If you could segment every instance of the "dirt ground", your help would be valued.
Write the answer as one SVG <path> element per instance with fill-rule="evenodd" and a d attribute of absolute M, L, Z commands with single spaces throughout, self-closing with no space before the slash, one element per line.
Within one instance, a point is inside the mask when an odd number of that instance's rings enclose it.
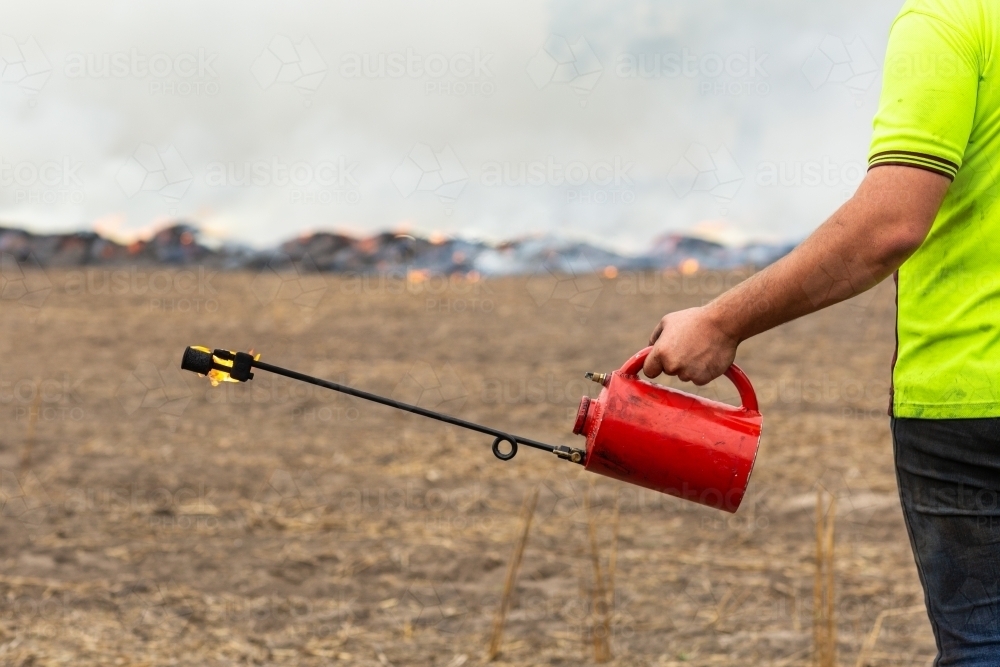
<path fill-rule="evenodd" d="M 593 663 L 593 568 L 587 517 L 595 519 L 600 562 L 610 568 L 616 504 L 619 516 L 610 637 L 615 665 L 811 665 L 816 488 L 836 496 L 836 609 L 839 664 L 853 666 L 880 613 L 891 609 L 863 662 L 870 665 L 929 665 L 934 646 L 898 503 L 886 413 L 893 338 L 892 285 L 744 344 L 737 359 L 757 386 L 765 420 L 762 446 L 744 506 L 733 516 L 594 476 L 550 455 L 526 449 L 506 464 L 492 457 L 486 436 L 259 373 L 252 383 L 211 388 L 204 379 L 177 369 L 187 344 L 257 350 L 270 362 L 457 414 L 547 442 L 583 445 L 570 431 L 580 395 L 597 391 L 582 373 L 614 369 L 639 348 L 662 313 L 707 301 L 743 272 L 486 280 L 465 280 L 255 275 L 137 269 L 47 272 L 0 298 L 0 503 L 0 663 L 7 665 L 482 665 L 519 526 L 523 499 L 537 487 L 539 497 L 497 665 L 572 665 Z M 736 392 L 721 379 L 700 392 L 732 402 Z"/>

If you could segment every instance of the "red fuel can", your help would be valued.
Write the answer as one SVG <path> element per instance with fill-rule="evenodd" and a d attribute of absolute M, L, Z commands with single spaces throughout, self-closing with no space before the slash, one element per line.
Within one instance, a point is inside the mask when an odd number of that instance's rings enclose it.
<path fill-rule="evenodd" d="M 573 432 L 586 437 L 585 470 L 733 513 L 738 509 L 746 491 L 760 441 L 762 422 L 755 393 L 749 379 L 735 364 L 724 373 L 737 387 L 743 405 L 737 407 L 703 398 L 640 379 L 638 374 L 651 348 L 646 348 L 632 357 L 618 370 L 597 379 L 604 387 L 597 399 L 582 398 Z"/>

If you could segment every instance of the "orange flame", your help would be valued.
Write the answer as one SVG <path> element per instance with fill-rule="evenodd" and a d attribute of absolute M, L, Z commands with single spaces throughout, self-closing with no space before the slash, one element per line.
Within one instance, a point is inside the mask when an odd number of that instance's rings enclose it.
<path fill-rule="evenodd" d="M 224 382 L 231 382 L 238 383 L 239 381 L 232 378 L 228 372 L 214 368 L 209 371 L 207 376 L 213 387 L 218 386 Z M 213 361 L 215 365 L 232 368 L 233 361 L 224 359 L 213 355 Z M 212 354 L 212 350 L 201 346 L 193 346 L 193 349 Z M 248 352 L 257 362 L 260 358 L 260 354 L 254 354 L 252 347 Z"/>
<path fill-rule="evenodd" d="M 693 258 L 687 258 L 680 263 L 679 268 L 680 272 L 684 275 L 691 275 L 697 272 L 699 268 L 699 262 Z"/>

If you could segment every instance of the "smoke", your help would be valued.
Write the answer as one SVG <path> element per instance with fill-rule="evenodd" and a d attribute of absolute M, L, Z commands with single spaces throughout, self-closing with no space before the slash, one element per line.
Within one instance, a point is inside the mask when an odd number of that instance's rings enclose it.
<path fill-rule="evenodd" d="M 479 3 L 388 1 L 373 3 L 179 2 L 138 7 L 121 2 L 38 2 L 8 6 L 0 40 L 3 74 L 0 95 L 0 219 L 42 231 L 99 226 L 127 236 L 169 219 L 190 219 L 217 235 L 263 247 L 305 229 L 340 228 L 357 233 L 405 227 L 495 240 L 542 232 L 599 242 L 624 251 L 643 249 L 655 235 L 718 219 L 748 238 L 783 239 L 803 237 L 854 190 L 864 163 L 880 81 L 877 72 L 897 2 L 653 2 L 649 0 Z M 415 163 L 413 155 L 448 156 L 444 162 Z"/>

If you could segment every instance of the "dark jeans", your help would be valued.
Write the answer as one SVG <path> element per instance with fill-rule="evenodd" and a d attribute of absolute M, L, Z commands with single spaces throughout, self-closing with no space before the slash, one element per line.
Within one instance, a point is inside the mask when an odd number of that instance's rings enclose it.
<path fill-rule="evenodd" d="M 947 420 L 901 419 L 891 421 L 898 483 L 904 515 L 939 653 L 935 665 L 973 667 L 1000 665 L 1000 490 L 1000 418 Z"/>

